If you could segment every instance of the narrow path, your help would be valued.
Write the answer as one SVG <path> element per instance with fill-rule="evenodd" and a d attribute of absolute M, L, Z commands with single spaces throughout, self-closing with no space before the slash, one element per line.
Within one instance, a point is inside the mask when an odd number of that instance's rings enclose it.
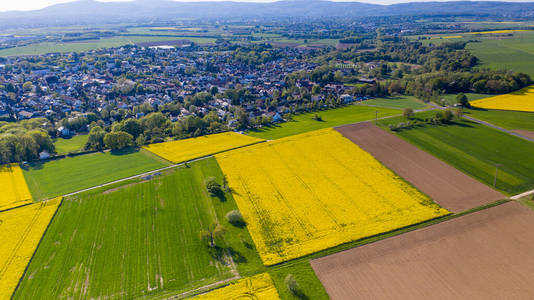
<path fill-rule="evenodd" d="M 531 142 L 534 142 L 534 139 L 527 137 L 515 132 L 503 128 L 495 125 L 488 122 L 484 121 L 468 116 L 464 115 L 463 118 L 467 119 L 474 122 L 487 126 L 506 133 L 520 138 Z"/>
<path fill-rule="evenodd" d="M 530 190 L 532 191 L 528 191 L 514 196 L 510 197 L 510 199 L 515 200 L 517 200 L 526 196 L 532 195 L 534 194 L 534 190 Z"/>

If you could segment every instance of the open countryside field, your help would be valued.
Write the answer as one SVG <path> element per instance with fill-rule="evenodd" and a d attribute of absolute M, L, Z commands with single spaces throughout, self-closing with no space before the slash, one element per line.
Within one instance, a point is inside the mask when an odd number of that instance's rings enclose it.
<path fill-rule="evenodd" d="M 366 100 L 362 102 L 363 104 L 381 107 L 400 109 L 408 108 L 417 109 L 423 109 L 429 107 L 429 105 L 420 100 L 413 96 L 398 96 L 394 97 L 381 98 L 377 98 Z"/>
<path fill-rule="evenodd" d="M 4 165 L 0 165 L 0 190 L 2 194 L 0 197 L 0 211 L 32 202 L 32 198 L 21 169 L 18 164 L 8 164 Z"/>
<path fill-rule="evenodd" d="M 181 37 L 178 36 L 174 37 L 150 35 L 144 36 L 120 36 L 108 38 L 103 38 L 96 40 L 90 40 L 78 42 L 65 42 L 61 43 L 51 42 L 45 42 L 18 47 L 4 49 L 0 50 L 0 56 L 41 55 L 39 54 L 54 53 L 78 52 L 102 49 L 147 42 L 153 42 L 168 41 L 182 39 L 189 39 L 197 42 L 204 41 L 213 41 L 216 39 L 200 39 Z"/>
<path fill-rule="evenodd" d="M 481 66 L 493 69 L 509 69 L 518 72 L 522 72 L 534 76 L 534 45 L 534 31 L 526 32 L 515 32 L 513 38 L 484 38 L 476 37 L 481 41 L 478 43 L 468 43 L 467 48 L 474 55 L 481 60 Z M 474 37 L 470 36 L 466 38 L 472 39 Z"/>
<path fill-rule="evenodd" d="M 88 139 L 88 135 L 78 135 L 67 139 L 61 138 L 59 138 L 54 141 L 55 149 L 58 154 L 65 154 L 79 151 L 83 148 L 86 143 Z"/>
<path fill-rule="evenodd" d="M 0 212 L 0 232 L 2 232 L 2 243 L 0 243 L 0 299 L 9 299 L 14 291 L 27 266 L 45 231 L 57 208 L 61 202 L 61 198 L 49 201 L 25 206 L 13 209 L 8 211 Z"/>
<path fill-rule="evenodd" d="M 193 299 L 204 300 L 222 300 L 245 299 L 266 299 L 273 300 L 280 299 L 272 280 L 268 273 L 263 273 L 252 277 L 241 279 L 235 283 L 230 285 L 193 298 Z"/>
<path fill-rule="evenodd" d="M 466 47 L 473 55 L 480 59 L 480 67 L 484 67 L 496 70 L 500 70 L 504 69 L 529 74 L 532 78 L 534 74 L 534 44 L 534 31 L 516 31 L 511 33 L 503 33 L 481 34 L 476 35 L 463 33 L 457 34 L 431 35 L 431 39 L 421 40 L 423 44 L 439 44 L 451 42 L 465 42 L 476 40 L 479 42 L 469 42 Z"/>
<path fill-rule="evenodd" d="M 370 123 L 361 123 L 340 127 L 336 129 L 400 176 L 412 184 L 440 205 L 450 211 L 457 213 L 506 198 L 505 196 L 445 163 L 435 157 L 400 138 Z"/>
<path fill-rule="evenodd" d="M 263 140 L 241 134 L 234 132 L 227 132 L 217 134 L 207 135 L 199 137 L 169 142 L 152 144 L 142 147 L 145 149 L 153 153 L 174 163 L 178 163 L 191 160 L 197 158 L 203 157 L 236 148 L 260 142 Z"/>
<path fill-rule="evenodd" d="M 449 213 L 383 166 L 370 155 L 332 129 L 325 129 L 218 154 L 216 158 L 226 176 L 264 264 L 271 265 L 299 257 L 354 240 L 382 233 L 442 216 Z"/>
<path fill-rule="evenodd" d="M 318 276 L 333 300 L 344 299 L 502 299 L 510 298 L 519 299 L 529 299 L 534 292 L 532 281 L 534 274 L 534 260 L 531 254 L 534 246 L 534 236 L 530 231 L 534 223 L 534 211 L 515 202 L 510 202 L 418 230 L 312 261 L 312 265 Z"/>
<path fill-rule="evenodd" d="M 479 108 L 488 109 L 506 110 L 517 111 L 521 111 L 534 112 L 534 86 L 531 86 L 512 93 L 486 98 L 470 102 L 471 106 Z"/>
<path fill-rule="evenodd" d="M 232 254 L 238 270 L 242 264 L 261 266 L 261 262 L 252 245 L 252 241 L 246 229 L 230 225 L 225 218 L 226 212 L 237 209 L 231 194 L 225 193 L 223 202 L 218 198 L 209 196 L 204 183 L 207 177 L 213 176 L 221 183 L 223 176 L 215 160 L 211 158 L 190 164 L 190 168 L 183 167 L 167 171 L 149 181 L 137 181 L 105 190 L 93 191 L 66 198 L 39 247 L 16 294 L 14 299 L 101 298 L 121 298 L 126 299 L 161 296 L 179 293 L 235 276 L 227 254 Z M 218 248 L 209 248 L 206 242 L 200 239 L 200 232 L 216 222 L 220 222 L 227 230 L 222 240 L 217 242 Z"/>
<path fill-rule="evenodd" d="M 534 112 L 521 112 L 515 111 L 493 110 L 473 108 L 469 109 L 464 109 L 464 114 L 487 122 L 507 129 L 514 130 L 525 130 L 534 131 Z"/>
<path fill-rule="evenodd" d="M 496 171 L 496 165 L 499 169 L 496 184 L 497 189 L 511 195 L 520 193 L 534 188 L 534 156 L 534 143 L 524 140 L 483 125 L 466 120 L 460 120 L 448 125 L 421 125 L 411 129 L 404 129 L 396 132 L 396 134 L 422 149 L 432 154 L 460 170 L 492 187 Z M 387 127 L 386 123 L 403 122 L 404 118 L 396 118 L 380 123 L 381 126 Z M 416 114 L 416 117 L 425 115 Z"/>
<path fill-rule="evenodd" d="M 315 130 L 374 119 L 378 110 L 378 118 L 390 116 L 403 113 L 400 110 L 387 108 L 379 108 L 361 105 L 349 105 L 344 107 L 311 113 L 300 114 L 293 117 L 293 121 L 291 121 L 247 132 L 250 136 L 266 139 L 275 139 L 298 134 Z M 313 119 L 316 114 L 322 117 L 322 121 L 318 121 Z"/>
<path fill-rule="evenodd" d="M 29 187 L 32 195 L 35 200 L 41 200 L 73 192 L 119 179 L 164 167 L 171 164 L 145 150 L 137 151 L 130 149 L 116 152 L 95 153 L 42 162 L 36 162 L 23 166 L 23 172 Z"/>

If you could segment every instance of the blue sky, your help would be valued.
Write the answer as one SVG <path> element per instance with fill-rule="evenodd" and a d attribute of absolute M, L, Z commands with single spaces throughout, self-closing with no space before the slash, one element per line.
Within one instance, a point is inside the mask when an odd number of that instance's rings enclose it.
<path fill-rule="evenodd" d="M 74 0 L 0 0 L 0 11 L 19 10 L 30 10 L 39 9 L 51 5 L 58 3 L 72 2 Z M 363 2 L 381 4 L 388 4 L 404 2 L 423 2 L 434 1 L 432 0 L 362 0 L 358 2 Z M 235 0 L 233 1 L 252 2 L 273 2 L 273 0 Z M 516 0 L 512 2 L 531 2 L 531 0 Z M 101 1 L 130 1 L 128 0 L 98 0 Z M 212 0 L 193 0 L 196 1 L 214 1 Z M 190 0 L 178 0 L 181 1 L 192 1 Z M 344 1 L 342 0 L 336 0 L 339 1 Z"/>

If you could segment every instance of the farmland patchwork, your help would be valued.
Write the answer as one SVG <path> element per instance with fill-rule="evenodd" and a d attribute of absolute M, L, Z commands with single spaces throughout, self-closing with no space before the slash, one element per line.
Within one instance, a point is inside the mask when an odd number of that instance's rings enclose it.
<path fill-rule="evenodd" d="M 248 228 L 265 265 L 270 265 L 306 255 L 347 242 L 389 231 L 445 215 L 449 213 L 386 168 L 370 155 L 332 129 L 325 129 L 256 145 L 217 155 L 217 159 L 228 180 L 237 203 L 247 223 Z"/>

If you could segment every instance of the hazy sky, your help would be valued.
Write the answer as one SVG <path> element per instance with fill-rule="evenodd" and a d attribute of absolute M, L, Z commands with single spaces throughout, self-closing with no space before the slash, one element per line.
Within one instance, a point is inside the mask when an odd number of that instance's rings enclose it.
<path fill-rule="evenodd" d="M 39 9 L 53 4 L 60 3 L 71 2 L 74 0 L 0 0 L 0 11 L 19 10 L 30 10 Z M 432 1 L 436 0 L 362 0 L 358 2 L 364 2 L 382 4 L 387 4 L 403 2 L 413 2 Z M 253 2 L 273 2 L 273 0 L 234 0 L 232 1 Z M 533 0 L 515 0 L 512 2 L 530 2 Z M 131 1 L 129 0 L 98 0 L 101 1 Z M 192 0 L 195 1 L 215 1 L 213 0 Z M 178 1 L 192 1 L 190 0 L 175 0 Z M 346 0 L 335 0 L 338 1 L 348 1 Z"/>

